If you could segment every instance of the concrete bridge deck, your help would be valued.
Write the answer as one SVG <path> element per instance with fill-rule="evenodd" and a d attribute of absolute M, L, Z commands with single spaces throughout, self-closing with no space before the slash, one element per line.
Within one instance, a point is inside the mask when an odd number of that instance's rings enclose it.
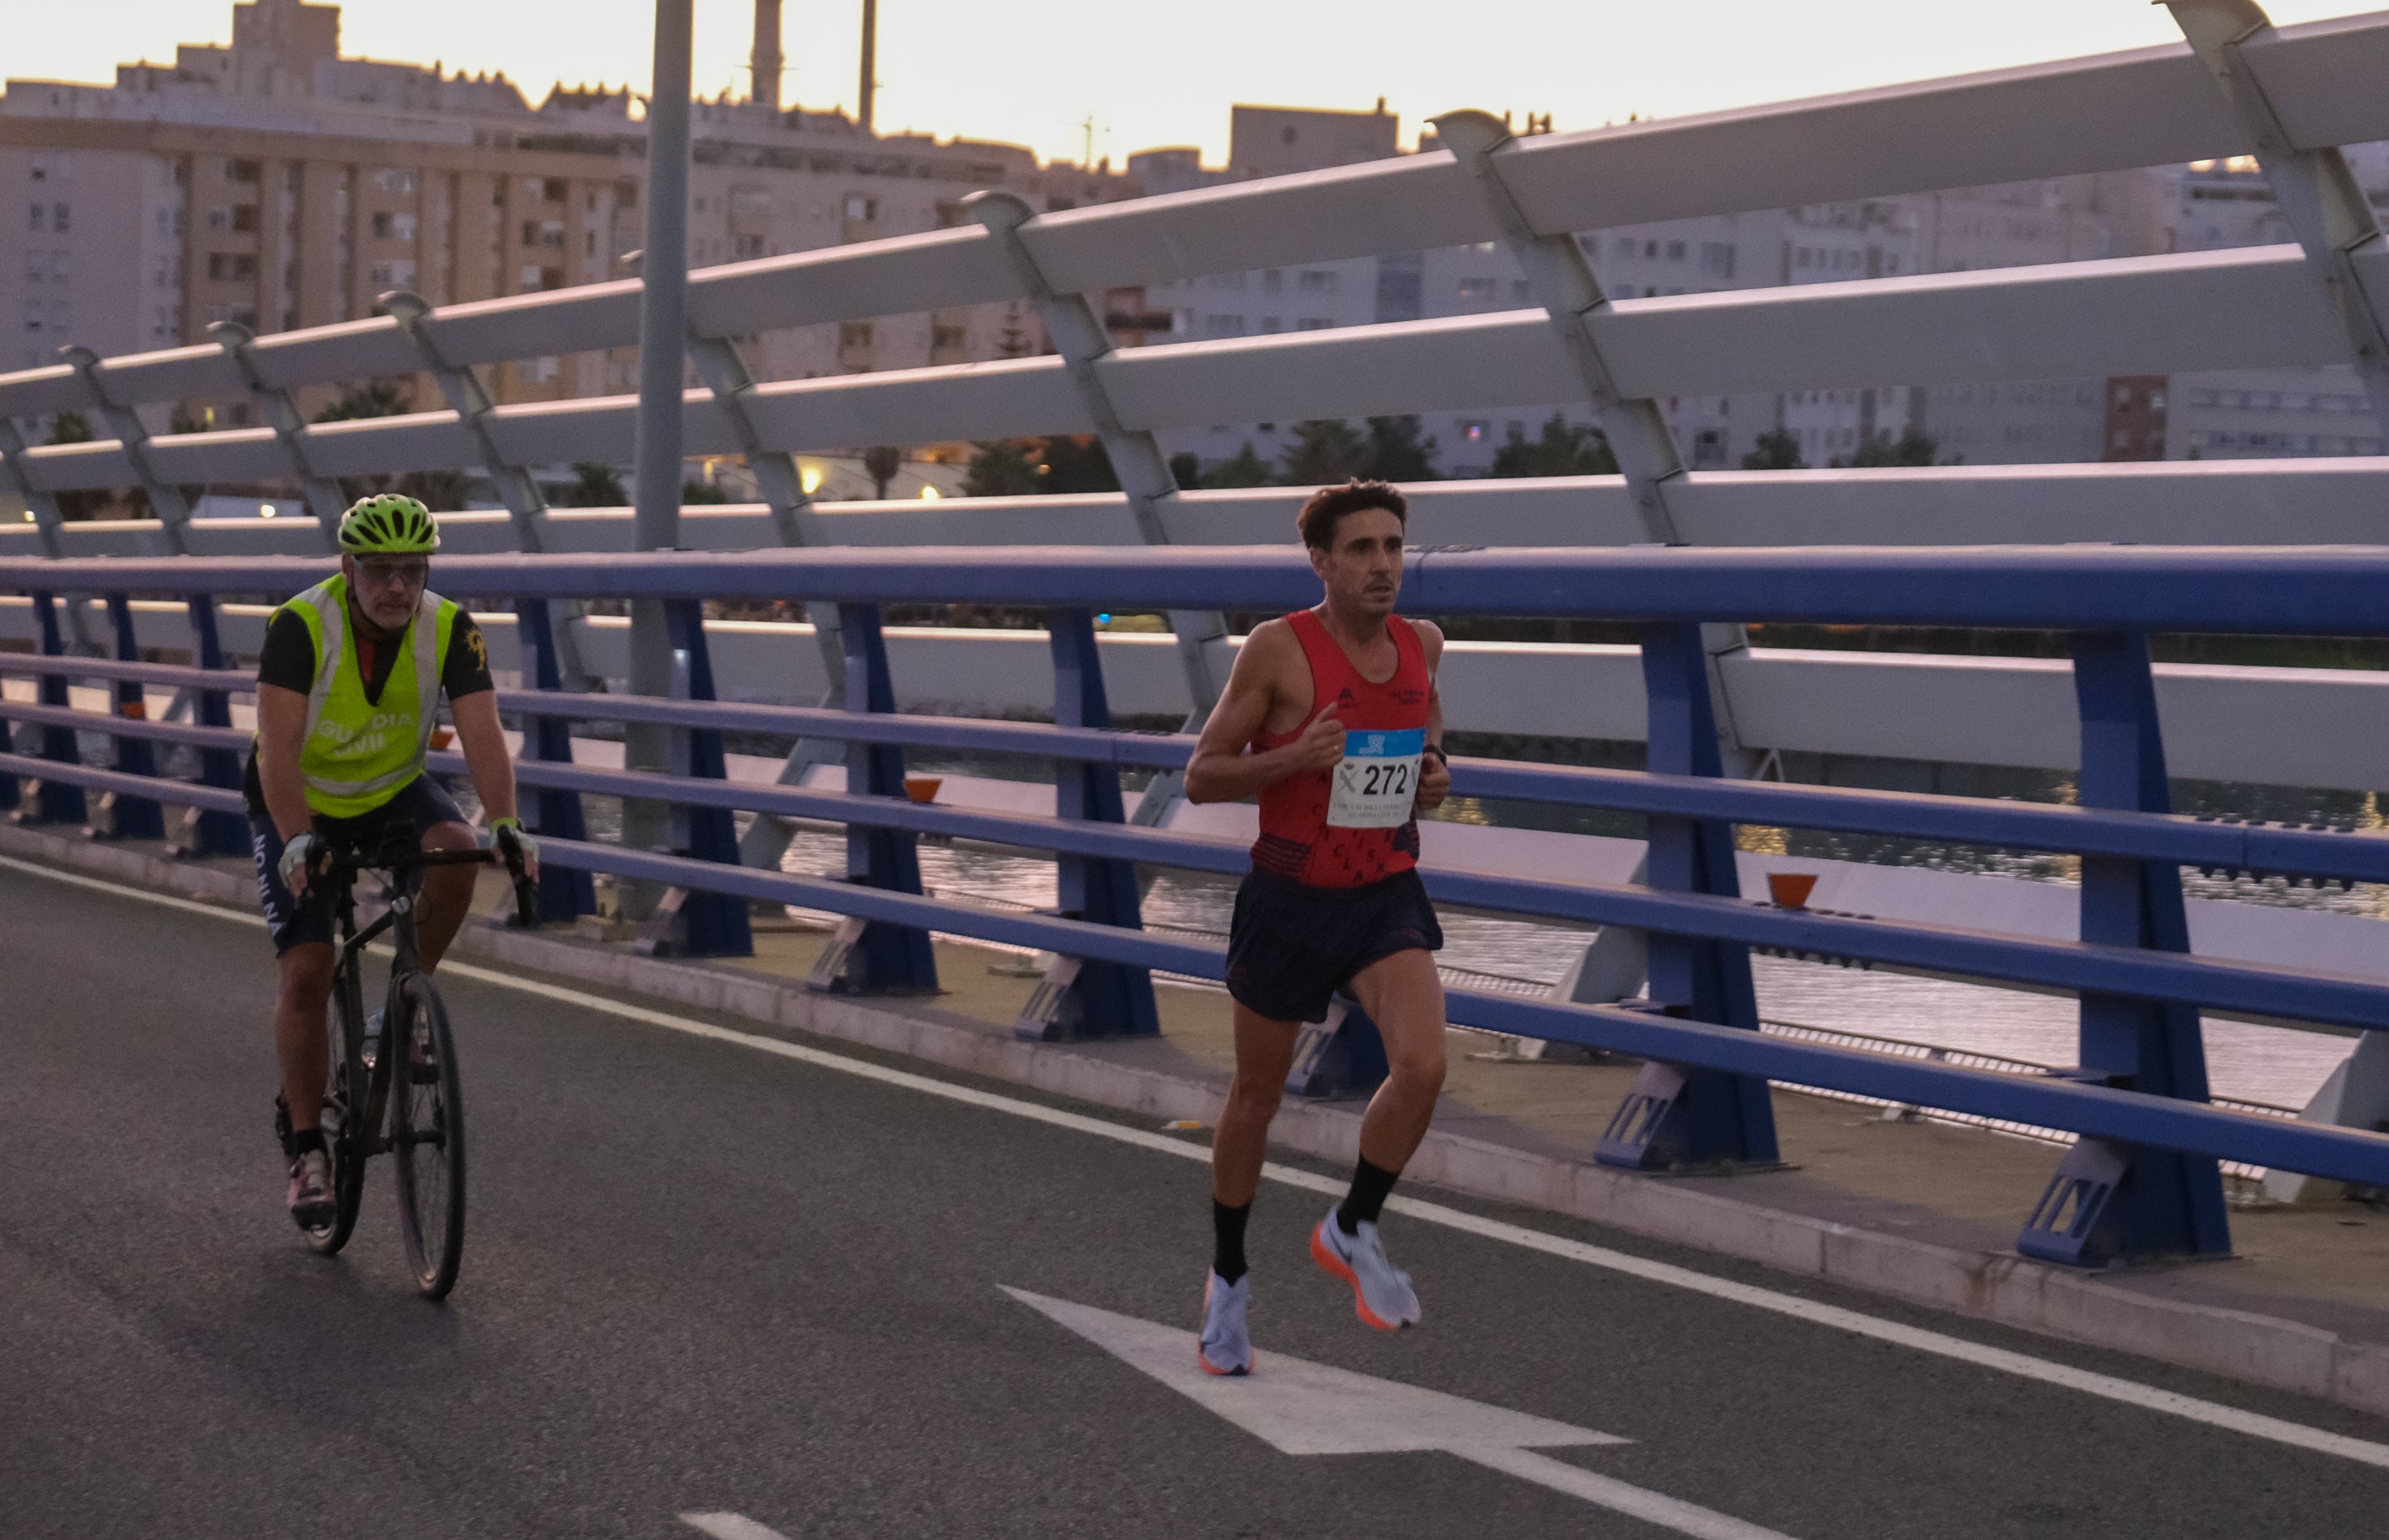
<path fill-rule="evenodd" d="M 692 1533 L 686 1514 L 726 1534 L 1651 1534 L 2217 1535 L 2366 1533 L 2389 1494 L 2389 1425 L 2344 1406 L 1920 1307 L 1554 1214 L 1415 1184 L 1395 1233 L 1431 1312 L 1424 1329 L 1392 1340 L 1364 1331 L 1300 1251 L 1337 1164 L 1288 1155 L 1255 1219 L 1263 1369 L 1275 1354 L 1633 1441 L 1528 1452 L 1527 1478 L 1450 1451 L 1293 1457 L 1165 1384 L 1003 1292 L 1006 1287 L 1183 1332 L 1204 1259 L 1201 1134 L 1157 1134 L 1152 1111 L 1118 1114 L 709 1010 L 621 1000 L 617 990 L 479 961 L 452 969 L 474 1129 L 473 1222 L 464 1286 L 444 1310 L 415 1302 L 402 1281 L 382 1175 L 373 1174 L 358 1241 L 336 1263 L 309 1256 L 282 1216 L 266 1117 L 265 938 L 237 903 L 178 907 L 16 865 L 44 837 L 16 833 L 0 876 L 0 959 L 11 1030 L 0 1036 L 0 1472 L 11 1535 L 245 1535 L 337 1525 L 353 1534 L 660 1536 Z M 1800 1183 L 1858 1198 L 1912 1162 L 1881 1153 L 1905 1140 L 1974 1141 L 1966 1168 L 1999 1203 L 2032 1148 L 1952 1129 L 1850 1126 L 1862 1114 L 1779 1094 L 1796 1175 L 1737 1185 L 1735 1200 Z M 1487 1146 L 1569 1139 L 1571 1083 L 1615 1071 L 1462 1063 L 1446 1126 Z M 1130 1046 L 1194 1088 L 1216 1061 L 1213 997 L 1171 990 L 1165 1042 Z M 1026 987 L 957 950 L 946 973 L 957 988 L 909 1031 L 1000 1017 Z M 722 1001 L 760 999 L 808 943 L 789 935 L 747 968 L 699 968 Z M 2229 1273 L 2245 1289 L 2258 1261 L 2191 1268 L 2155 1291 L 2178 1305 Z M 2313 1288 L 2303 1304 L 2355 1319 L 2362 1289 Z M 2346 1230 L 2339 1266 L 2360 1277 L 2371 1227 Z M 1943 1174 L 1941 1219 L 1961 1224 L 1966 1193 Z M 2245 1250 L 2273 1250 L 2263 1215 L 2245 1215 Z M 1658 1499 L 1623 1515 L 1621 1489 Z"/>

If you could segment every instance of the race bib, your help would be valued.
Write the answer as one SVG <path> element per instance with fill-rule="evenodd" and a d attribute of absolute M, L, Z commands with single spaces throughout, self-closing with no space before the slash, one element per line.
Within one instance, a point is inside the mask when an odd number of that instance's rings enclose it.
<path fill-rule="evenodd" d="M 1424 743 L 1424 728 L 1405 731 L 1347 731 L 1344 757 L 1333 771 L 1326 823 L 1335 828 L 1396 828 L 1409 821 L 1412 816 Z"/>

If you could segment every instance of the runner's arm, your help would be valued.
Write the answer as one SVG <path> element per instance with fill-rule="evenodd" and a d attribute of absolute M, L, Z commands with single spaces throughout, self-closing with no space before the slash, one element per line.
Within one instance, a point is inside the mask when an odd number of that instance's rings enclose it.
<path fill-rule="evenodd" d="M 1441 748 L 1445 729 L 1437 680 L 1445 639 L 1438 627 L 1430 621 L 1412 621 L 1420 639 L 1429 677 L 1429 697 L 1425 736 L 1426 746 L 1436 751 L 1424 757 L 1416 807 L 1422 811 L 1433 811 L 1448 797 L 1451 777 Z"/>
<path fill-rule="evenodd" d="M 1255 629 L 1239 650 L 1229 683 L 1206 724 L 1185 774 L 1187 799 L 1198 803 L 1241 800 L 1292 774 L 1333 767 L 1342 757 L 1344 730 L 1335 722 L 1333 706 L 1322 711 L 1295 741 L 1273 749 L 1246 753 L 1275 701 L 1275 676 L 1284 664 L 1284 649 L 1297 643 L 1284 623 L 1271 621 Z"/>
<path fill-rule="evenodd" d="M 309 697 L 303 693 L 262 681 L 257 691 L 257 763 L 261 786 L 269 813 L 281 838 L 287 842 L 313 826 L 300 764 L 306 731 Z"/>

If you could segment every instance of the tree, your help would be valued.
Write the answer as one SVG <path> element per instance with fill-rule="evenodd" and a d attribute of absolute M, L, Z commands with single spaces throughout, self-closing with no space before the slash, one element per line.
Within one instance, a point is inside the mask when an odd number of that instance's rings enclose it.
<path fill-rule="evenodd" d="M 401 414 L 412 410 L 411 391 L 404 382 L 390 379 L 377 379 L 351 387 L 315 416 L 315 422 L 345 421 Z M 342 497 L 351 502 L 391 490 L 395 478 L 386 473 L 339 478 Z"/>
<path fill-rule="evenodd" d="M 1742 468 L 1751 470 L 1788 470 L 1808 468 L 1798 439 L 1786 428 L 1777 427 L 1759 434 L 1753 450 L 1741 459 Z"/>
<path fill-rule="evenodd" d="M 1169 456 L 1168 464 L 1174 484 L 1182 490 L 1203 485 L 1199 456 L 1190 452 L 1182 452 Z"/>
<path fill-rule="evenodd" d="M 696 504 L 720 504 L 727 502 L 727 496 L 719 487 L 709 482 L 695 480 L 683 480 L 681 501 L 683 505 Z"/>
<path fill-rule="evenodd" d="M 1272 479 L 1270 466 L 1257 453 L 1248 439 L 1242 446 L 1237 453 L 1220 463 L 1201 478 L 1201 485 L 1210 488 L 1246 488 L 1270 485 Z"/>
<path fill-rule="evenodd" d="M 1617 474 L 1618 465 L 1604 435 L 1598 428 L 1567 424 L 1562 413 L 1555 412 L 1542 426 L 1538 439 L 1530 441 L 1514 426 L 1496 453 L 1490 475 L 1496 477 L 1571 477 Z"/>
<path fill-rule="evenodd" d="M 468 480 L 464 472 L 451 469 L 406 472 L 399 477 L 396 489 L 400 493 L 415 498 L 433 513 L 463 511 L 467 503 Z"/>
<path fill-rule="evenodd" d="M 1284 453 L 1283 481 L 1293 486 L 1316 486 L 1342 483 L 1361 475 L 1367 467 L 1370 445 L 1348 422 L 1338 419 L 1315 419 L 1296 424 L 1295 441 Z"/>
<path fill-rule="evenodd" d="M 65 520 L 85 520 L 95 518 L 109 501 L 109 494 L 99 489 L 61 490 L 52 495 L 60 517 Z M 87 419 L 80 413 L 69 410 L 59 412 L 54 416 L 47 442 L 53 445 L 88 442 L 93 440 L 94 434 Z"/>
<path fill-rule="evenodd" d="M 1044 439 L 1039 458 L 1040 467 L 1038 490 L 1054 494 L 1116 491 L 1121 487 L 1106 453 L 1098 439 L 1058 436 Z"/>
<path fill-rule="evenodd" d="M 1906 426 L 1896 439 L 1887 433 L 1877 433 L 1859 447 L 1846 462 L 1835 461 L 1836 465 L 1846 464 L 1852 466 L 1928 466 L 1934 465 L 1938 440 L 1914 424 Z"/>
<path fill-rule="evenodd" d="M 349 388 L 316 415 L 315 422 L 351 420 L 405 414 L 412 409 L 411 391 L 403 382 L 390 379 L 377 379 Z"/>
<path fill-rule="evenodd" d="M 611 465 L 583 462 L 575 464 L 576 481 L 563 492 L 562 504 L 573 507 L 620 507 L 627 505 L 629 500 L 618 473 Z"/>
<path fill-rule="evenodd" d="M 1041 490 L 1036 465 L 1018 444 L 1008 442 L 982 444 L 967 468 L 962 490 L 965 496 L 995 497 L 1032 495 Z"/>
<path fill-rule="evenodd" d="M 1413 482 L 1441 478 L 1434 464 L 1437 447 L 1434 437 L 1422 436 L 1420 419 L 1415 415 L 1370 417 L 1367 422 L 1369 442 L 1365 476 L 1391 482 Z"/>
<path fill-rule="evenodd" d="M 903 463 L 901 449 L 893 446 L 875 446 L 864 451 L 862 458 L 864 470 L 874 481 L 877 499 L 884 500 L 888 497 L 888 489 Z"/>

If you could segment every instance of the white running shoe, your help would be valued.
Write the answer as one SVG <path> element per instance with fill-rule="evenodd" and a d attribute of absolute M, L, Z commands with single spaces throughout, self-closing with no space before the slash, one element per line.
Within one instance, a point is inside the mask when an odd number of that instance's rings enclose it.
<path fill-rule="evenodd" d="M 1357 1316 L 1366 1324 L 1382 1330 L 1395 1330 L 1418 1324 L 1422 1317 L 1421 1308 L 1408 1275 L 1393 1267 L 1386 1255 L 1376 1223 L 1361 1221 L 1354 1235 L 1346 1236 L 1336 1222 L 1336 1211 L 1332 1208 L 1312 1234 L 1311 1257 L 1322 1269 L 1353 1286 Z"/>
<path fill-rule="evenodd" d="M 1249 1271 L 1231 1285 L 1214 1272 L 1207 1272 L 1204 1321 L 1198 1344 L 1198 1363 L 1206 1372 L 1220 1376 L 1243 1376 L 1251 1373 L 1253 1356 L 1246 1317 L 1251 1292 L 1251 1275 Z"/>

